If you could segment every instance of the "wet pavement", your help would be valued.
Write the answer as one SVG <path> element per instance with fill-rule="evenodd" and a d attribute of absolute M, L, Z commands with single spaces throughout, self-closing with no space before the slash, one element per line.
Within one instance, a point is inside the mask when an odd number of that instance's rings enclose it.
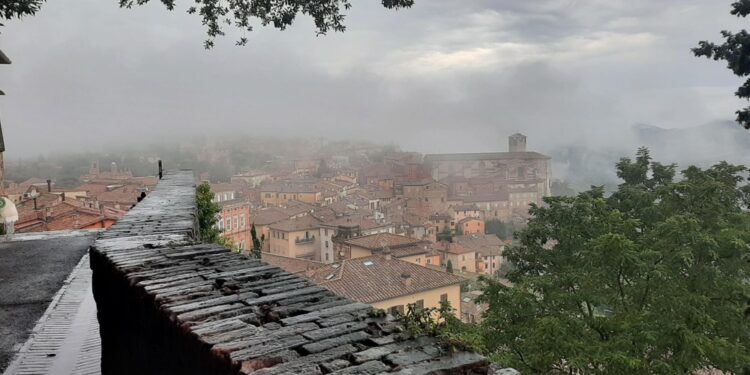
<path fill-rule="evenodd" d="M 89 265 L 87 251 L 96 233 L 76 234 L 65 233 L 59 235 L 19 237 L 9 241 L 0 241 L 0 307 L 0 315 L 4 321 L 0 343 L 0 370 L 4 368 L 11 356 L 16 355 L 3 374 L 99 374 L 100 345 L 95 304 L 91 289 L 91 272 Z"/>

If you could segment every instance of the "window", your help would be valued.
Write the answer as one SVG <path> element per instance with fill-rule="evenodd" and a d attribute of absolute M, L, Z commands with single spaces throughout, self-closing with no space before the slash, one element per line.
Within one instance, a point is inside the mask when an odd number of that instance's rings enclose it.
<path fill-rule="evenodd" d="M 328 261 L 329 261 L 329 253 L 325 253 L 325 260 Z"/>
<path fill-rule="evenodd" d="M 239 220 L 237 216 L 236 215 L 233 219 L 234 225 L 234 229 L 238 229 L 239 227 Z"/>
<path fill-rule="evenodd" d="M 448 294 L 441 294 L 440 299 L 441 303 L 449 302 L 448 301 Z"/>
<path fill-rule="evenodd" d="M 404 306 L 402 305 L 397 305 L 389 308 L 390 315 L 391 314 L 395 316 L 400 316 L 404 315 Z"/>
<path fill-rule="evenodd" d="M 245 226 L 245 214 L 241 214 L 240 217 L 240 227 L 244 228 Z"/>
<path fill-rule="evenodd" d="M 329 243 L 326 239 L 325 243 L 325 247 L 328 248 L 329 248 Z"/>
<path fill-rule="evenodd" d="M 462 261 L 463 261 L 467 260 L 465 259 L 465 255 L 462 255 Z"/>
<path fill-rule="evenodd" d="M 426 264 L 430 265 L 431 263 L 431 259 L 429 258 L 426 259 Z"/>
<path fill-rule="evenodd" d="M 424 300 L 422 299 L 415 301 L 415 305 L 416 309 L 424 309 Z"/>
<path fill-rule="evenodd" d="M 416 258 L 416 262 L 417 264 L 421 264 L 421 258 Z"/>
<path fill-rule="evenodd" d="M 324 229 L 325 236 L 328 236 L 328 229 L 326 229 L 328 228 Z"/>
<path fill-rule="evenodd" d="M 225 229 L 228 231 L 231 230 L 231 218 L 227 218 L 226 221 Z"/>

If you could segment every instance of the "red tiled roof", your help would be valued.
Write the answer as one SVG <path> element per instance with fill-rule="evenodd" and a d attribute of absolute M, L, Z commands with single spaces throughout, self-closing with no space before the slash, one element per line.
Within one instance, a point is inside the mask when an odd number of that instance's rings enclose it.
<path fill-rule="evenodd" d="M 344 241 L 345 244 L 359 247 L 371 250 L 375 250 L 382 249 L 385 243 L 390 249 L 418 244 L 422 242 L 421 240 L 399 235 L 388 233 L 379 233 L 372 235 L 357 237 Z"/>
<path fill-rule="evenodd" d="M 365 303 L 372 303 L 457 284 L 463 281 L 462 277 L 444 272 L 435 270 L 394 258 L 388 259 L 383 256 L 372 256 L 347 260 L 340 263 L 329 265 L 310 271 L 306 274 L 308 278 L 338 295 L 357 301 Z M 407 276 L 410 282 L 405 282 Z"/>
<path fill-rule="evenodd" d="M 494 234 L 468 234 L 464 235 L 453 236 L 453 242 L 471 250 L 486 256 L 489 255 L 502 255 L 503 250 L 505 243 Z"/>
<path fill-rule="evenodd" d="M 475 250 L 461 245 L 462 244 L 454 243 L 443 242 L 439 242 L 434 244 L 434 249 L 438 251 L 453 254 L 464 254 L 476 251 Z"/>
<path fill-rule="evenodd" d="M 284 212 L 274 208 L 268 208 L 270 209 L 259 210 L 254 212 L 252 216 L 252 222 L 257 226 L 263 226 L 268 225 L 279 222 L 284 220 L 289 219 L 290 216 Z"/>
<path fill-rule="evenodd" d="M 261 259 L 265 262 L 291 273 L 298 273 L 312 270 L 323 267 L 327 264 L 319 262 L 305 259 L 286 257 L 263 252 L 261 255 Z"/>
<path fill-rule="evenodd" d="M 285 220 L 277 223 L 271 224 L 270 229 L 285 231 L 287 232 L 304 230 L 318 228 L 320 224 L 319 220 L 309 215 L 306 215 L 299 218 Z"/>

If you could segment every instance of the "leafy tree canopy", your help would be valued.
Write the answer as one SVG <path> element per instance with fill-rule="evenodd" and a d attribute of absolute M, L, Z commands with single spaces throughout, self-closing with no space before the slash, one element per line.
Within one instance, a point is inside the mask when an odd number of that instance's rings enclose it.
<path fill-rule="evenodd" d="M 217 216 L 221 209 L 219 205 L 213 201 L 214 195 L 208 182 L 204 182 L 197 187 L 196 192 L 196 213 L 200 234 L 200 238 L 205 242 L 218 242 L 220 238 L 220 231 L 216 228 L 217 220 Z"/>
<path fill-rule="evenodd" d="M 7 20 L 15 18 L 21 18 L 25 16 L 32 16 L 39 10 L 44 0 L 20 0 L 16 1 L 0 1 L 0 18 Z M 0 26 L 4 26 L 1 22 Z"/>
<path fill-rule="evenodd" d="M 499 238 L 503 240 L 512 240 L 515 229 L 514 223 L 512 221 L 508 222 L 504 222 L 500 220 L 496 219 L 492 219 L 485 222 L 485 233 L 490 234 L 495 234 Z"/>
<path fill-rule="evenodd" d="M 280 30 L 284 30 L 293 23 L 298 14 L 310 16 L 314 21 L 317 34 L 322 35 L 330 31 L 342 32 L 346 29 L 343 11 L 351 8 L 350 0 L 231 0 L 224 1 L 211 0 L 194 0 L 193 5 L 188 8 L 187 13 L 199 15 L 203 24 L 206 28 L 208 37 L 204 44 L 206 49 L 212 48 L 216 37 L 225 35 L 225 26 L 234 27 L 247 32 L 253 31 L 253 18 L 263 26 L 271 25 Z M 0 1 L 0 16 L 5 19 L 18 18 L 29 15 L 34 15 L 40 8 L 44 0 L 18 0 L 16 1 Z M 389 9 L 409 8 L 414 4 L 414 0 L 382 0 L 382 5 Z M 148 3 L 151 0 L 118 0 L 120 7 L 127 8 Z M 174 10 L 177 4 L 177 0 L 159 0 L 169 11 Z M 235 43 L 239 45 L 245 45 L 249 39 L 243 36 Z"/>
<path fill-rule="evenodd" d="M 716 60 L 723 60 L 727 62 L 727 68 L 731 70 L 736 75 L 743 78 L 750 75 L 750 34 L 744 29 L 736 33 L 725 30 L 720 32 L 725 41 L 721 44 L 716 44 L 706 41 L 701 41 L 698 46 L 692 50 L 696 56 L 702 56 Z M 739 17 L 746 17 L 750 12 L 750 0 L 740 0 L 732 3 L 732 9 L 730 13 Z M 750 130 L 750 106 L 736 112 L 737 116 L 737 121 L 746 128 Z M 750 99 L 750 79 L 747 79 L 745 83 L 739 87 L 735 94 L 738 98 Z"/>
<path fill-rule="evenodd" d="M 750 323 L 748 305 L 750 296 L 750 212 L 750 188 L 745 179 L 748 169 L 723 162 L 707 169 L 688 167 L 677 180 L 674 166 L 653 162 L 647 149 L 640 149 L 635 160 L 624 158 L 617 165 L 618 176 L 625 182 L 608 198 L 598 186 L 572 197 L 548 197 L 543 207 L 532 206 L 528 227 L 517 233 L 520 244 L 505 253 L 516 268 L 507 275 L 515 286 L 510 288 L 490 279 L 486 280 L 480 300 L 490 305 L 483 322 L 484 346 L 492 358 L 503 366 L 515 367 L 524 373 L 557 374 L 692 374 L 701 369 L 712 368 L 735 374 L 750 374 Z"/>

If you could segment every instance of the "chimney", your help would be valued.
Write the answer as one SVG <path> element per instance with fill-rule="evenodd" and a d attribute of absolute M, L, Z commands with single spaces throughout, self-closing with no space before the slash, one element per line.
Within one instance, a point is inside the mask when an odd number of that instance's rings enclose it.
<path fill-rule="evenodd" d="M 61 199 L 63 202 L 67 199 L 66 198 L 65 192 L 62 192 L 61 195 Z"/>
<path fill-rule="evenodd" d="M 509 137 L 509 152 L 526 152 L 526 136 L 519 133 L 515 133 Z"/>
<path fill-rule="evenodd" d="M 47 182 L 48 192 L 51 192 L 52 190 L 52 181 L 51 179 L 47 179 L 46 182 Z"/>
<path fill-rule="evenodd" d="M 386 247 L 383 248 L 383 253 L 385 257 L 385 260 L 391 260 L 392 258 L 392 253 L 390 248 L 386 246 Z"/>
<path fill-rule="evenodd" d="M 412 282 L 412 278 L 410 274 L 411 273 L 402 273 L 401 276 L 402 281 L 405 286 L 410 286 Z"/>

